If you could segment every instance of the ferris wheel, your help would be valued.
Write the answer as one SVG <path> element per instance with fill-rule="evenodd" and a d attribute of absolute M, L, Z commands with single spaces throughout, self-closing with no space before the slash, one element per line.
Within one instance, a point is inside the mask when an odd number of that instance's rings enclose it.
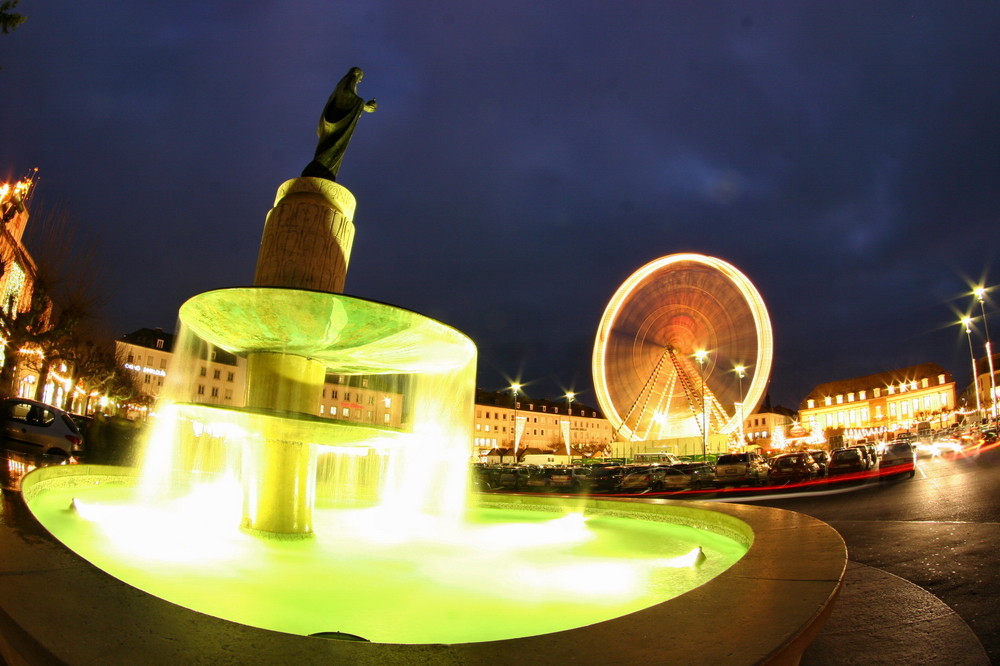
<path fill-rule="evenodd" d="M 773 338 L 766 307 L 757 290 L 743 274 L 725 261 L 698 254 L 673 254 L 653 261 L 637 270 L 617 290 L 605 310 L 598 329 L 592 360 L 594 387 L 600 406 L 620 437 L 634 441 L 703 435 L 707 432 L 738 436 L 743 417 L 754 412 L 763 398 L 772 366 Z"/>

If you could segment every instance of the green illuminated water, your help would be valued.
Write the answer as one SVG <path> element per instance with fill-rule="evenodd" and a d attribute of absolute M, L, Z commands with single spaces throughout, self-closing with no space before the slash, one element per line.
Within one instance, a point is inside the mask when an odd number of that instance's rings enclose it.
<path fill-rule="evenodd" d="M 745 547 L 719 534 L 674 524 L 597 515 L 586 518 L 549 512 L 484 509 L 474 510 L 464 526 L 456 528 L 406 518 L 404 523 L 377 509 L 318 511 L 315 539 L 283 541 L 252 538 L 235 527 L 232 517 L 239 505 L 195 493 L 169 507 L 146 507 L 136 501 L 132 489 L 95 486 L 70 488 L 47 487 L 30 501 L 36 517 L 69 547 L 104 571 L 146 592 L 197 611 L 244 624 L 288 633 L 347 632 L 381 643 L 452 643 L 494 640 L 547 633 L 605 621 L 673 598 L 721 573 L 743 555 Z M 691 550 L 702 546 L 707 558 L 701 566 L 691 566 Z M 66 508 L 77 497 L 81 513 Z"/>

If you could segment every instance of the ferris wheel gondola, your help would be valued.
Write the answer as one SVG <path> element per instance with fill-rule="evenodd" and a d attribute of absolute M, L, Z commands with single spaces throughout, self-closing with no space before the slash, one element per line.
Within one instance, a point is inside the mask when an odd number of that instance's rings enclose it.
<path fill-rule="evenodd" d="M 725 261 L 698 254 L 671 254 L 641 267 L 621 285 L 607 306 L 599 326 L 592 359 L 594 386 L 599 404 L 620 438 L 634 441 L 703 435 L 708 431 L 733 435 L 740 433 L 743 418 L 754 411 L 764 397 L 772 363 L 773 337 L 767 310 L 757 290 L 743 274 Z"/>

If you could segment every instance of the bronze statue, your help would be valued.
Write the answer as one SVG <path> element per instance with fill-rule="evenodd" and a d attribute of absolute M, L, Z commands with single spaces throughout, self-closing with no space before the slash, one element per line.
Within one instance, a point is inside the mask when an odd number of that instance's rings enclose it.
<path fill-rule="evenodd" d="M 314 159 L 302 172 L 303 177 L 317 177 L 335 181 L 345 152 L 358 120 L 363 112 L 374 112 L 378 106 L 375 99 L 365 102 L 356 92 L 357 84 L 364 78 L 361 68 L 353 67 L 339 82 L 327 102 L 320 119 L 317 133 L 319 139 Z"/>

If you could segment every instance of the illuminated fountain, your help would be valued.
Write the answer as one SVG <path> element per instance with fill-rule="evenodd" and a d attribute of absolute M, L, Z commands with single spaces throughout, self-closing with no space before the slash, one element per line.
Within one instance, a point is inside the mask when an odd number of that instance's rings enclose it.
<path fill-rule="evenodd" d="M 57 600 L 39 594 L 0 596 L 0 607 L 18 629 L 1 633 L 0 656 L 49 657 L 86 662 L 113 650 L 115 656 L 215 660 L 236 655 L 249 643 L 260 661 L 340 659 L 386 662 L 446 658 L 468 663 L 522 660 L 551 648 L 600 661 L 603 649 L 640 656 L 655 631 L 691 633 L 735 609 L 744 614 L 719 645 L 705 647 L 702 662 L 722 663 L 739 643 L 739 661 L 794 660 L 819 629 L 839 588 L 846 560 L 843 543 L 832 529 L 806 516 L 766 509 L 693 503 L 600 501 L 592 498 L 517 497 L 465 499 L 476 359 L 473 342 L 456 330 L 407 310 L 343 295 L 353 235 L 354 197 L 331 179 L 307 175 L 283 184 L 266 222 L 253 287 L 216 290 L 196 296 L 182 306 L 175 356 L 139 480 L 131 469 L 84 465 L 36 470 L 24 479 L 22 494 L 35 519 L 93 567 L 63 549 L 43 555 L 77 563 Z M 188 402 L 213 352 L 247 359 L 246 406 L 230 408 Z M 96 587 L 115 598 L 116 613 L 90 613 L 74 638 L 33 621 L 47 602 L 64 608 Z M 355 404 L 364 414 L 316 415 L 329 377 L 379 403 Z M 149 638 L 168 632 L 170 645 Z M 785 568 L 792 547 L 798 564 Z"/>

